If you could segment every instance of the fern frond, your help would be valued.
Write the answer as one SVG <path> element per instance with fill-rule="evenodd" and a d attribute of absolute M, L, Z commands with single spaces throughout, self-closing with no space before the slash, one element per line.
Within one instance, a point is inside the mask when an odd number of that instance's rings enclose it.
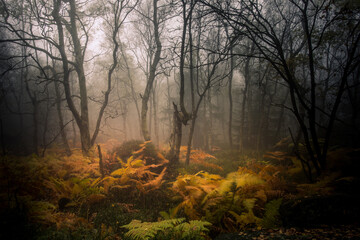
<path fill-rule="evenodd" d="M 124 168 L 120 168 L 116 170 L 111 173 L 111 176 L 117 177 L 121 177 L 122 175 L 126 173 L 126 169 Z"/>
<path fill-rule="evenodd" d="M 100 177 L 98 178 L 97 178 L 92 182 L 90 186 L 93 187 L 97 186 L 100 182 L 101 180 L 102 182 L 102 178 Z"/>
<path fill-rule="evenodd" d="M 258 199 L 255 198 L 251 198 L 249 199 L 245 199 L 243 202 L 243 204 L 246 210 L 248 211 L 252 211 L 253 207 L 254 208 L 256 200 Z"/>
<path fill-rule="evenodd" d="M 133 220 L 128 224 L 121 227 L 125 228 L 129 230 L 125 235 L 126 237 L 130 237 L 132 239 L 141 240 L 156 239 L 156 235 L 160 233 L 164 233 L 175 226 L 185 221 L 185 218 L 177 218 L 179 219 L 174 219 L 164 220 L 160 222 L 142 222 L 138 220 Z"/>
<path fill-rule="evenodd" d="M 177 232 L 181 232 L 182 233 L 181 238 L 184 239 L 188 239 L 194 236 L 195 235 L 201 235 L 199 234 L 203 232 L 207 232 L 210 230 L 206 227 L 213 225 L 210 222 L 198 220 L 192 220 L 188 223 L 186 222 L 179 225 L 175 227 L 175 231 Z"/>
<path fill-rule="evenodd" d="M 140 159 L 136 159 L 134 160 L 130 163 L 131 167 L 135 168 L 139 168 L 144 166 L 144 164 L 143 160 Z"/>
<path fill-rule="evenodd" d="M 163 179 L 164 176 L 167 168 L 165 167 L 162 171 L 154 180 L 150 181 L 147 183 L 143 185 L 145 192 L 149 192 L 156 189 L 160 188 L 161 184 L 164 182 Z"/>
<path fill-rule="evenodd" d="M 142 222 L 137 220 L 133 220 L 132 222 L 127 225 L 121 226 L 130 230 L 124 235 L 129 238 L 138 240 L 157 239 L 177 239 L 181 240 L 190 239 L 205 239 L 204 237 L 209 230 L 207 227 L 211 225 L 211 223 L 204 221 L 196 221 L 185 222 L 185 218 L 179 218 L 175 219 L 171 219 L 165 220 L 158 222 Z"/>
<path fill-rule="evenodd" d="M 265 213 L 263 218 L 261 222 L 262 227 L 267 228 L 273 228 L 278 227 L 281 223 L 281 222 L 279 218 L 279 209 L 282 202 L 282 198 L 280 198 L 271 201 L 265 205 Z"/>

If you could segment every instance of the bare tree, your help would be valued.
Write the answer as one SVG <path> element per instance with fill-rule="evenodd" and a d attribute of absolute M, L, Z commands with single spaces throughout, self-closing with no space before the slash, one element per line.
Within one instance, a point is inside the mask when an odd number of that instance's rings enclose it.
<path fill-rule="evenodd" d="M 90 131 L 88 103 L 87 82 L 85 70 L 85 56 L 89 40 L 89 33 L 92 23 L 97 16 L 99 9 L 95 8 L 89 10 L 88 14 L 81 14 L 79 10 L 86 11 L 83 5 L 80 5 L 73 0 L 66 1 L 54 0 L 52 2 L 34 1 L 25 1 L 28 10 L 25 14 L 31 16 L 30 21 L 37 22 L 36 26 L 25 32 L 19 28 L 15 21 L 16 17 L 12 15 L 13 11 L 11 11 L 9 2 L 1 0 L 3 10 L 4 8 L 3 23 L 13 37 L 6 40 L 8 41 L 37 51 L 62 64 L 64 90 L 67 104 L 73 115 L 79 129 L 83 153 L 88 154 L 90 147 L 94 144 L 99 131 L 101 120 L 108 102 L 109 96 L 111 89 L 112 75 L 114 70 L 118 64 L 118 36 L 119 30 L 128 14 L 133 10 L 137 2 L 127 1 L 110 1 L 104 2 L 104 7 L 112 10 L 113 18 L 108 18 L 108 22 L 112 27 L 112 50 L 113 62 L 108 71 L 107 86 L 97 119 L 94 132 L 91 138 Z M 79 88 L 80 109 L 78 109 L 73 99 L 73 95 L 70 85 L 70 73 L 73 67 L 76 71 Z M 57 53 L 51 53 L 45 48 L 40 47 L 34 43 L 44 41 L 55 48 Z M 57 34 L 49 34 L 54 27 L 57 31 Z M 72 52 L 67 51 L 68 46 Z M 72 61 L 72 53 L 74 57 L 74 61 Z M 38 9 L 43 11 L 37 12 Z"/>

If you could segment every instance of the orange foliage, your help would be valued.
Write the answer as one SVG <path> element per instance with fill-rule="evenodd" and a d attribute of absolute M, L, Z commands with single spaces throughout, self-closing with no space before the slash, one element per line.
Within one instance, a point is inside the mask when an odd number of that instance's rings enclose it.
<path fill-rule="evenodd" d="M 223 171 L 223 168 L 220 166 L 213 163 L 207 162 L 212 159 L 216 159 L 216 157 L 201 150 L 193 149 L 191 150 L 190 159 L 190 164 L 195 164 L 202 165 L 202 166 Z M 186 158 L 187 148 L 186 146 L 181 146 L 180 151 L 180 160 L 181 162 L 185 162 Z"/>
<path fill-rule="evenodd" d="M 61 174 L 65 174 L 65 176 L 58 176 L 61 177 L 65 177 L 65 178 L 77 176 L 78 177 L 95 177 L 100 176 L 99 168 L 98 157 L 93 156 L 89 157 L 84 157 L 82 154 L 81 150 L 73 150 L 73 154 L 71 156 L 67 156 L 63 157 L 63 161 L 61 165 L 62 165 L 60 169 L 56 169 L 56 173 L 57 172 Z M 58 171 L 61 170 L 63 171 Z"/>
<path fill-rule="evenodd" d="M 133 157 L 137 159 L 141 159 L 145 161 L 145 165 L 163 165 L 168 163 L 168 161 L 156 148 L 152 143 L 151 141 L 147 141 L 140 145 L 141 148 L 138 150 L 132 153 Z"/>
<path fill-rule="evenodd" d="M 158 189 L 159 189 L 161 185 L 164 181 L 163 178 L 165 174 L 167 168 L 165 167 L 162 171 L 155 179 L 151 180 L 144 184 L 140 184 L 138 188 L 142 191 L 142 192 L 147 193 L 153 190 Z"/>

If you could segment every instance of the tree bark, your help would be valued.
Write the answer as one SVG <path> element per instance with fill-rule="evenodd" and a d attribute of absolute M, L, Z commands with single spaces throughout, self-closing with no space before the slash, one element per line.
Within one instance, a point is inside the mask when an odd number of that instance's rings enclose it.
<path fill-rule="evenodd" d="M 84 70 L 84 52 L 83 52 L 78 33 L 76 21 L 76 7 L 75 0 L 69 0 L 70 6 L 69 14 L 70 20 L 70 28 L 69 26 L 70 33 L 73 43 L 75 58 L 75 69 L 77 73 L 79 83 L 80 97 L 80 116 L 79 127 L 81 138 L 82 150 L 85 155 L 87 155 L 92 145 L 92 141 L 90 137 L 89 122 L 88 102 L 86 82 L 86 78 Z"/>
<path fill-rule="evenodd" d="M 228 133 L 229 143 L 230 149 L 233 149 L 233 144 L 232 129 L 233 111 L 233 107 L 232 88 L 233 74 L 234 64 L 234 56 L 232 56 L 233 54 L 233 49 L 231 46 L 230 52 L 231 56 L 230 63 L 230 70 L 228 90 L 229 108 L 229 118 Z"/>
<path fill-rule="evenodd" d="M 169 160 L 172 165 L 175 165 L 179 163 L 180 150 L 182 137 L 182 123 L 180 115 L 181 115 L 175 103 L 173 103 L 174 110 L 173 117 L 173 130 L 170 139 L 170 145 Z"/>

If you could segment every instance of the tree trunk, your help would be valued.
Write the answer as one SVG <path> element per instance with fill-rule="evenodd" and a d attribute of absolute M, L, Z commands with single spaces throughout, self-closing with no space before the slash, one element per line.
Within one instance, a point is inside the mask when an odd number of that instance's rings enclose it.
<path fill-rule="evenodd" d="M 85 76 L 83 72 L 83 67 L 79 66 L 82 62 L 81 54 L 82 54 L 80 43 L 78 38 L 74 43 L 75 52 L 76 58 L 76 70 L 78 74 L 80 87 L 81 109 L 81 117 L 77 110 L 73 101 L 71 92 L 69 79 L 70 75 L 69 62 L 66 54 L 65 45 L 65 37 L 62 20 L 59 13 L 61 6 L 61 1 L 57 0 L 54 0 L 54 10 L 52 11 L 52 15 L 56 23 L 58 31 L 58 36 L 59 42 L 58 49 L 60 53 L 62 59 L 63 71 L 63 80 L 65 94 L 67 103 L 69 108 L 72 113 L 79 128 L 83 154 L 87 155 L 90 148 L 90 138 L 88 117 L 85 115 L 88 114 L 87 107 L 86 81 Z M 73 40 L 77 38 L 77 32 L 75 20 L 76 16 L 75 9 L 75 4 L 74 0 L 70 0 L 70 9 L 71 29 L 71 33 Z"/>
<path fill-rule="evenodd" d="M 156 93 L 156 82 L 154 87 L 152 96 L 153 108 L 154 131 L 155 139 L 155 143 L 158 147 L 159 145 L 159 130 L 157 118 L 157 110 Z"/>
<path fill-rule="evenodd" d="M 232 56 L 233 54 L 233 48 L 231 48 L 230 51 L 231 56 L 230 63 L 230 67 L 229 84 L 228 89 L 229 107 L 229 120 L 228 131 L 229 143 L 230 149 L 233 149 L 233 145 L 232 130 L 233 111 L 233 107 L 232 90 L 233 70 L 234 68 L 234 56 Z"/>
<path fill-rule="evenodd" d="M 171 164 L 174 165 L 178 164 L 179 162 L 180 151 L 182 136 L 182 124 L 183 124 L 181 120 L 180 113 L 178 110 L 177 106 L 173 103 L 174 110 L 173 117 L 173 122 L 174 126 L 173 127 L 173 131 L 170 138 L 170 154 L 169 159 Z"/>
<path fill-rule="evenodd" d="M 76 22 L 77 17 L 76 14 L 76 9 L 75 0 L 69 0 L 70 6 L 69 14 L 70 18 L 70 32 L 74 47 L 75 61 L 75 69 L 77 73 L 78 77 L 80 94 L 80 120 L 78 123 L 80 131 L 82 148 L 83 155 L 88 155 L 92 142 L 90 138 L 89 121 L 88 105 L 88 101 L 86 83 L 86 78 L 83 65 L 84 61 L 84 57 L 82 48 L 78 34 Z"/>
<path fill-rule="evenodd" d="M 160 40 L 157 11 L 157 4 L 158 0 L 153 0 L 153 19 L 152 19 L 154 30 L 154 35 L 156 46 L 156 50 L 155 55 L 151 63 L 150 68 L 150 72 L 148 80 L 147 78 L 147 83 L 144 94 L 142 97 L 141 120 L 141 124 L 142 134 L 145 141 L 147 141 L 151 140 L 148 127 L 147 124 L 147 119 L 148 103 L 150 96 L 151 91 L 153 87 L 153 83 L 155 79 L 157 66 L 160 60 L 161 53 L 162 47 Z"/>
<path fill-rule="evenodd" d="M 171 153 L 175 154 L 174 161 L 178 161 L 180 153 L 180 149 L 182 136 L 182 128 L 181 124 L 187 125 L 187 122 L 191 119 L 191 115 L 186 111 L 184 99 L 185 91 L 185 76 L 184 72 L 185 58 L 186 54 L 185 53 L 186 37 L 188 21 L 190 16 L 191 16 L 194 5 L 192 0 L 189 15 L 186 15 L 186 3 L 182 2 L 183 5 L 182 14 L 183 19 L 182 34 L 180 53 L 180 62 L 179 66 L 180 84 L 180 112 L 177 110 L 177 106 L 174 104 L 175 113 L 174 114 L 174 126 L 173 134 L 177 134 L 173 136 L 174 140 L 174 144 L 172 147 L 176 149 L 171 149 Z"/>
<path fill-rule="evenodd" d="M 48 67 L 51 71 L 53 76 L 53 80 L 56 97 L 56 107 L 58 118 L 58 123 L 60 131 L 61 138 L 63 145 L 64 146 L 66 155 L 70 156 L 72 153 L 69 145 L 65 128 L 63 119 L 63 115 L 61 109 L 61 96 L 59 88 L 60 88 L 60 85 L 58 84 L 59 80 L 56 72 L 54 68 L 50 66 L 48 66 L 44 68 L 45 71 Z"/>

